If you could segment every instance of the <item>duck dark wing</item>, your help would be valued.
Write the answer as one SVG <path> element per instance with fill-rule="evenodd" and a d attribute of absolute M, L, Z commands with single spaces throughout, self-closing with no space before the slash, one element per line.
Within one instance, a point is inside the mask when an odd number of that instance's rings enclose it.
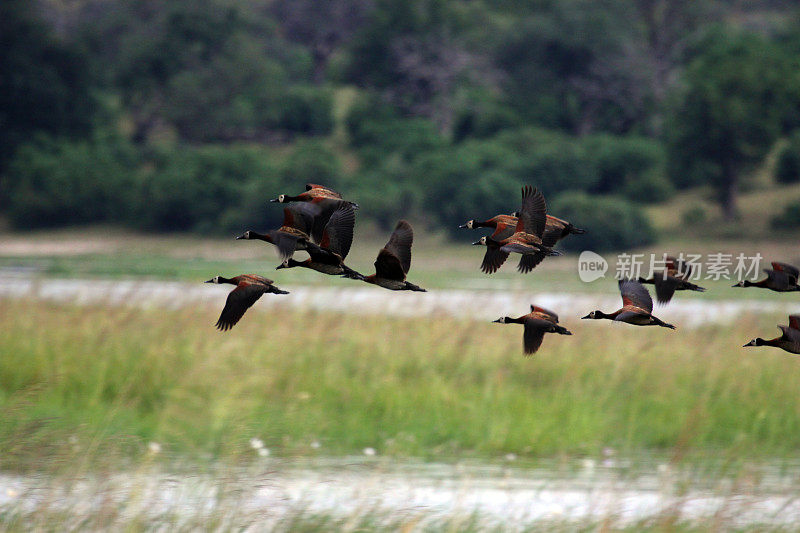
<path fill-rule="evenodd" d="M 648 290 L 638 281 L 630 280 L 619 280 L 619 289 L 622 296 L 623 303 L 623 307 L 630 306 L 640 308 L 651 314 L 653 307 L 653 302 Z"/>
<path fill-rule="evenodd" d="M 325 228 L 333 214 L 341 207 L 347 205 L 354 207 L 351 203 L 343 200 L 330 198 L 315 199 L 312 204 L 320 210 L 315 217 L 313 223 L 313 227 L 311 230 L 311 235 L 315 242 L 320 243 L 324 237 L 323 235 Z"/>
<path fill-rule="evenodd" d="M 518 265 L 518 271 L 522 273 L 527 273 L 531 271 L 543 261 L 548 254 L 547 252 L 542 251 L 532 254 L 523 254 Z M 546 229 L 542 237 L 542 245 L 551 248 L 554 246 L 561 237 L 562 233 L 562 228 L 556 225 L 549 225 Z"/>
<path fill-rule="evenodd" d="M 770 279 L 772 279 L 778 286 L 788 287 L 796 284 L 797 279 L 791 276 L 785 272 L 780 270 L 764 269 L 764 271 Z"/>
<path fill-rule="evenodd" d="M 313 227 L 315 218 L 320 214 L 320 208 L 312 204 L 305 202 L 298 202 L 290 205 L 284 208 L 284 215 L 283 226 L 297 229 L 306 234 L 310 234 Z"/>
<path fill-rule="evenodd" d="M 525 354 L 533 354 L 538 350 L 542 343 L 545 332 L 553 325 L 545 320 L 533 318 L 525 319 L 524 326 L 524 334 L 523 338 L 524 350 Z"/>
<path fill-rule="evenodd" d="M 679 284 L 678 280 L 672 276 L 668 275 L 664 277 L 663 273 L 653 274 L 653 276 L 657 301 L 662 304 L 668 303 L 672 298 Z"/>
<path fill-rule="evenodd" d="M 348 255 L 353 239 L 353 232 L 355 220 L 355 210 L 350 204 L 344 204 L 334 211 L 324 229 L 320 243 L 321 247 L 325 248 L 338 255 L 343 259 Z"/>
<path fill-rule="evenodd" d="M 800 277 L 800 270 L 793 266 L 785 263 L 777 262 L 771 262 L 773 269 L 777 271 L 783 272 L 796 280 Z"/>
<path fill-rule="evenodd" d="M 789 315 L 789 327 L 796 330 L 800 330 L 800 314 Z"/>
<path fill-rule="evenodd" d="M 297 247 L 297 244 L 301 237 L 298 235 L 279 230 L 274 230 L 269 233 L 278 250 L 280 258 L 282 262 L 292 257 Z"/>
<path fill-rule="evenodd" d="M 546 225 L 546 202 L 543 194 L 537 189 L 530 186 L 524 186 L 522 189 L 522 205 L 517 222 L 516 231 L 521 231 L 535 235 L 539 237 L 543 235 Z"/>
<path fill-rule="evenodd" d="M 380 249 L 380 251 L 374 264 L 377 277 L 394 280 L 403 281 L 406 276 L 399 258 L 391 251 L 387 248 Z"/>
<path fill-rule="evenodd" d="M 481 271 L 487 274 L 495 273 L 504 263 L 508 259 L 509 253 L 502 251 L 498 246 L 487 246 L 487 247 L 481 266 Z"/>
<path fill-rule="evenodd" d="M 241 283 L 234 290 L 230 292 L 227 298 L 226 303 L 216 324 L 216 326 L 219 330 L 224 331 L 231 329 L 242 317 L 247 310 L 267 291 L 267 287 L 260 284 L 249 284 Z"/>
<path fill-rule="evenodd" d="M 413 230 L 410 224 L 404 220 L 400 220 L 386 245 L 384 249 L 388 251 L 399 259 L 403 272 L 407 274 L 410 269 L 411 259 L 411 249 L 413 242 Z"/>
<path fill-rule="evenodd" d="M 694 271 L 692 266 L 684 260 L 671 256 L 666 256 L 664 262 L 665 268 L 674 272 L 675 277 L 687 279 L 690 279 Z"/>

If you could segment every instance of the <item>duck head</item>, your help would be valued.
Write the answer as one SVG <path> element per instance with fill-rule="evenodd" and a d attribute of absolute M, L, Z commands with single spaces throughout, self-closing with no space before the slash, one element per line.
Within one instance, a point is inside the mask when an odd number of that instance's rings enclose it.
<path fill-rule="evenodd" d="M 766 341 L 762 338 L 755 338 L 748 343 L 744 345 L 743 346 L 743 347 L 756 346 L 764 346 Z"/>
<path fill-rule="evenodd" d="M 473 229 L 474 227 L 475 222 L 473 218 L 472 220 L 467 221 L 466 223 L 459 226 L 459 228 Z"/>
<path fill-rule="evenodd" d="M 471 244 L 476 245 L 486 245 L 487 243 L 487 238 L 486 236 L 482 236 L 481 239 Z"/>
<path fill-rule="evenodd" d="M 285 203 L 288 195 L 282 194 L 275 198 L 270 200 L 270 202 L 275 203 Z"/>
<path fill-rule="evenodd" d="M 748 280 L 743 280 L 736 284 L 731 287 L 749 287 L 753 285 L 753 283 Z"/>

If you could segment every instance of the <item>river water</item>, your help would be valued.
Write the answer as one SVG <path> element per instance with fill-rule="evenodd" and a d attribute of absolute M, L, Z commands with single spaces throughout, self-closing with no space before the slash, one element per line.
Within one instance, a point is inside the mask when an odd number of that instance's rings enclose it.
<path fill-rule="evenodd" d="M 532 303 L 554 310 L 565 318 L 564 308 L 585 314 L 596 309 L 612 311 L 620 307 L 621 301 L 618 293 L 537 293 L 483 290 L 432 290 L 426 293 L 390 291 L 374 287 L 325 287 L 285 286 L 291 294 L 287 296 L 266 295 L 256 305 L 261 309 L 283 307 L 351 313 L 382 314 L 401 316 L 423 316 L 436 314 L 479 320 L 492 320 L 501 316 L 523 314 Z M 0 297 L 29 298 L 64 303 L 122 305 L 171 308 L 201 305 L 220 307 L 231 287 L 170 281 L 54 279 L 23 276 L 0 277 Z M 729 322 L 747 313 L 788 313 L 797 310 L 786 297 L 775 301 L 682 299 L 678 297 L 665 307 L 656 309 L 655 313 L 664 320 L 686 327 Z"/>
<path fill-rule="evenodd" d="M 0 475 L 0 512 L 15 512 L 30 516 L 43 508 L 61 511 L 78 522 L 110 505 L 125 510 L 116 518 L 118 525 L 137 518 L 157 526 L 162 517 L 171 517 L 172 525 L 198 523 L 213 517 L 235 527 L 255 530 L 270 529 L 296 517 L 320 515 L 354 521 L 365 514 L 382 523 L 445 524 L 458 527 L 459 521 L 471 520 L 483 527 L 500 527 L 504 530 L 518 530 L 538 524 L 577 525 L 605 524 L 620 527 L 666 516 L 685 523 L 715 524 L 723 529 L 753 525 L 791 527 L 800 524 L 800 467 L 761 466 L 732 478 L 722 475 L 711 481 L 695 479 L 690 469 L 676 469 L 667 462 L 647 464 L 632 470 L 625 460 L 607 458 L 597 462 L 587 459 L 565 463 L 544 463 L 521 469 L 510 464 L 397 462 L 379 457 L 367 460 L 359 458 L 293 460 L 265 458 L 254 466 L 200 474 L 166 473 L 153 467 L 103 476 L 60 477 Z"/>

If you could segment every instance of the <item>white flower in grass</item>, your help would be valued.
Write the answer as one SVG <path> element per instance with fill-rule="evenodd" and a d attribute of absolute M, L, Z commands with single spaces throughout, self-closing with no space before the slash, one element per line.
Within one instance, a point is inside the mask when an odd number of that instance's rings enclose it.
<path fill-rule="evenodd" d="M 596 465 L 596 461 L 590 458 L 586 458 L 582 460 L 581 464 L 584 469 L 590 471 L 594 470 L 594 469 Z"/>
<path fill-rule="evenodd" d="M 147 446 L 148 450 L 149 453 L 153 455 L 159 454 L 162 450 L 162 448 L 160 444 L 156 442 L 152 441 L 150 442 L 149 442 Z"/>
<path fill-rule="evenodd" d="M 249 442 L 252 449 L 256 450 L 260 450 L 264 448 L 264 443 L 261 439 L 254 437 L 255 438 L 251 438 Z"/>
<path fill-rule="evenodd" d="M 318 449 L 321 447 L 321 443 L 317 440 L 313 441 L 312 441 L 310 445 L 312 449 Z"/>
<path fill-rule="evenodd" d="M 363 449 L 363 454 L 367 456 L 375 456 L 377 453 L 375 449 L 371 447 L 368 447 Z"/>
<path fill-rule="evenodd" d="M 514 461 L 517 459 L 517 455 L 514 453 L 509 453 L 505 455 L 505 460 L 511 462 L 509 461 Z"/>
<path fill-rule="evenodd" d="M 266 457 L 270 455 L 270 450 L 267 448 L 259 448 L 258 451 L 258 455 L 262 457 Z"/>

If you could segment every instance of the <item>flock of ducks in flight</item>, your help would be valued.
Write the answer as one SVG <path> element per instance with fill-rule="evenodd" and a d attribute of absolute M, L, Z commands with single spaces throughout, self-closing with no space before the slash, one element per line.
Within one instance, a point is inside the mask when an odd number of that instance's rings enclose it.
<path fill-rule="evenodd" d="M 249 229 L 236 239 L 259 240 L 275 245 L 282 261 L 277 269 L 300 267 L 376 285 L 389 290 L 426 291 L 405 279 L 410 269 L 413 232 L 411 224 L 405 220 L 399 221 L 385 246 L 380 250 L 374 263 L 375 273 L 365 276 L 344 264 L 351 247 L 357 204 L 344 199 L 342 195 L 322 185 L 307 184 L 305 191 L 295 196 L 281 194 L 270 202 L 286 203 L 282 227 L 262 234 Z M 496 272 L 512 253 L 519 254 L 518 272 L 529 273 L 548 256 L 562 255 L 554 247 L 558 241 L 572 234 L 582 234 L 586 232 L 567 221 L 548 215 L 545 198 L 539 190 L 530 186 L 523 186 L 521 208 L 512 214 L 500 214 L 484 221 L 470 220 L 459 227 L 469 229 L 488 228 L 494 231 L 472 244 L 486 247 L 480 270 L 488 274 Z M 657 326 L 677 329 L 653 315 L 653 299 L 644 284 L 654 284 L 657 302 L 667 305 L 676 291 L 685 290 L 704 292 L 704 288 L 691 283 L 692 267 L 683 261 L 668 255 L 662 272 L 654 273 L 651 279 L 645 278 L 618 280 L 623 306 L 610 314 L 597 309 L 581 319 L 605 319 L 640 326 Z M 228 278 L 218 275 L 205 283 L 236 285 L 230 294 L 215 326 L 222 331 L 231 329 L 263 294 L 289 294 L 274 285 L 272 280 L 251 273 Z M 516 318 L 502 317 L 493 322 L 523 324 L 523 344 L 525 354 L 534 354 L 541 346 L 545 333 L 573 334 L 562 326 L 556 313 L 532 304 L 529 313 Z M 771 269 L 763 269 L 768 276 L 759 282 L 741 281 L 733 287 L 758 287 L 780 292 L 800 291 L 798 267 L 773 261 Z M 800 355 L 800 314 L 789 316 L 789 326 L 779 325 L 781 336 L 771 339 L 756 338 L 743 346 L 772 346 Z M 309 257 L 302 261 L 294 260 L 295 251 L 305 251 Z"/>

